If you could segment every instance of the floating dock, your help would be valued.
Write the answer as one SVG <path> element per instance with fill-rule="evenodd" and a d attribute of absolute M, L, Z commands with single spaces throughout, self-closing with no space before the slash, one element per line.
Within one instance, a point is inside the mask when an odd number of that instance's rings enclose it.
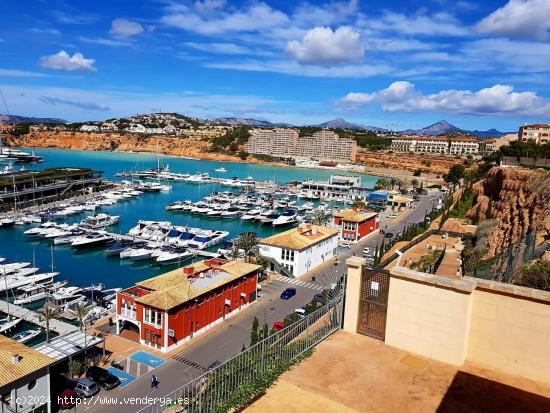
<path fill-rule="evenodd" d="M 0 300 L 0 310 L 4 313 L 21 319 L 27 321 L 45 328 L 45 322 L 37 312 L 25 308 L 2 300 Z M 80 329 L 76 326 L 54 318 L 49 320 L 49 326 L 50 330 L 62 335 L 77 331 Z"/>

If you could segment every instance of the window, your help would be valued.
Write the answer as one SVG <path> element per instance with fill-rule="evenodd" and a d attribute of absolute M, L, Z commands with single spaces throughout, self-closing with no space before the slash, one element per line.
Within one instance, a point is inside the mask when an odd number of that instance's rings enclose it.
<path fill-rule="evenodd" d="M 144 323 L 156 326 L 157 327 L 161 327 L 162 325 L 162 312 L 155 310 L 147 308 L 145 308 L 144 311 Z"/>
<path fill-rule="evenodd" d="M 295 252 L 294 250 L 282 249 L 282 260 L 289 261 L 294 261 L 295 256 Z"/>

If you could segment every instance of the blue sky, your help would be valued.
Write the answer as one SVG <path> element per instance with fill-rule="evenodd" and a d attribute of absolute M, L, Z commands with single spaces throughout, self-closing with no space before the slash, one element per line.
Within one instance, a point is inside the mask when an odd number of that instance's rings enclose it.
<path fill-rule="evenodd" d="M 364 124 L 394 129 L 417 128 L 444 118 L 463 128 L 513 130 L 526 121 L 550 121 L 550 0 L 508 0 L 462 1 L 458 0 L 330 1 L 246 1 L 202 0 L 190 1 L 150 0 L 131 1 L 3 0 L 0 18 L 0 85 L 12 114 L 59 117 L 74 121 L 102 119 L 152 111 L 174 111 L 199 117 L 236 116 L 310 125 L 338 117 Z"/>

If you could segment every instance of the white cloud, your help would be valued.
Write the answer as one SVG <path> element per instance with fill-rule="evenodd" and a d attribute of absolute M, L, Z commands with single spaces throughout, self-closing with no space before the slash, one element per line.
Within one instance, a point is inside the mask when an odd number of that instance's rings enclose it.
<path fill-rule="evenodd" d="M 169 13 L 162 17 L 161 21 L 166 25 L 175 27 L 189 31 L 207 35 L 211 35 L 220 34 L 228 32 L 252 32 L 276 27 L 288 21 L 288 17 L 285 13 L 273 9 L 268 5 L 264 3 L 256 3 L 245 9 L 240 11 L 228 12 L 220 12 L 212 17 L 206 16 L 202 16 L 183 6 L 176 6 L 168 8 Z"/>
<path fill-rule="evenodd" d="M 358 0 L 348 0 L 350 1 L 332 2 L 322 5 L 316 5 L 308 3 L 300 3 L 292 14 L 292 20 L 295 24 L 300 26 L 313 25 L 315 26 L 330 25 L 343 22 L 354 16 L 358 13 Z"/>
<path fill-rule="evenodd" d="M 111 28 L 109 32 L 112 36 L 124 38 L 128 38 L 142 33 L 144 30 L 140 23 L 120 18 L 112 20 Z"/>
<path fill-rule="evenodd" d="M 81 36 L 77 38 L 79 40 L 86 43 L 103 45 L 115 47 L 130 46 L 131 44 L 129 41 L 104 38 L 92 38 Z"/>
<path fill-rule="evenodd" d="M 278 60 L 251 60 L 240 62 L 224 62 L 206 63 L 205 66 L 210 68 L 260 72 L 269 72 L 310 77 L 345 78 L 366 78 L 378 75 L 391 73 L 393 69 L 387 65 L 383 64 L 359 65 L 350 65 L 326 67 L 307 65 L 303 65 L 293 62 Z"/>
<path fill-rule="evenodd" d="M 61 35 L 61 32 L 58 30 L 54 28 L 48 28 L 37 27 L 33 28 L 30 28 L 29 31 L 30 32 L 38 34 L 54 35 L 57 36 Z"/>
<path fill-rule="evenodd" d="M 422 11 L 412 15 L 408 15 L 387 11 L 382 16 L 369 18 L 361 23 L 367 28 L 379 32 L 393 32 L 408 35 L 431 36 L 463 36 L 468 35 L 468 28 L 464 27 L 455 17 L 450 14 L 445 12 L 441 12 L 433 14 L 427 14 Z"/>
<path fill-rule="evenodd" d="M 197 0 L 194 4 L 195 9 L 198 13 L 203 14 L 207 14 L 219 9 L 223 8 L 225 6 L 226 2 L 225 0 L 203 0 L 201 1 Z"/>
<path fill-rule="evenodd" d="M 549 39 L 550 21 L 550 0 L 509 0 L 507 4 L 493 12 L 478 23 L 477 27 L 480 32 L 488 34 L 498 35 L 544 41 Z"/>
<path fill-rule="evenodd" d="M 292 58 L 300 63 L 313 65 L 328 66 L 339 65 L 345 63 L 357 63 L 362 61 L 364 57 L 365 49 L 359 33 L 350 27 L 344 26 L 334 31 L 328 27 L 317 27 L 307 32 L 301 41 L 289 41 L 286 48 L 286 53 Z"/>
<path fill-rule="evenodd" d="M 85 71 L 92 72 L 97 70 L 94 66 L 95 60 L 85 58 L 82 53 L 75 53 L 71 57 L 66 51 L 62 50 L 55 54 L 41 57 L 39 61 L 42 67 L 55 70 L 74 71 Z"/>
<path fill-rule="evenodd" d="M 523 92 L 515 92 L 512 86 L 499 84 L 473 92 L 468 90 L 444 90 L 433 94 L 425 95 L 416 89 L 415 85 L 406 81 L 398 81 L 391 84 L 388 88 L 372 93 L 349 93 L 340 101 L 344 106 L 355 107 L 375 103 L 381 105 L 384 111 L 393 112 L 431 112 L 470 115 L 487 115 L 550 116 L 550 100 L 538 96 L 536 92 L 529 91 Z"/>
<path fill-rule="evenodd" d="M 0 69 L 0 77 L 49 77 L 49 75 L 42 73 L 22 70 L 12 69 Z"/>

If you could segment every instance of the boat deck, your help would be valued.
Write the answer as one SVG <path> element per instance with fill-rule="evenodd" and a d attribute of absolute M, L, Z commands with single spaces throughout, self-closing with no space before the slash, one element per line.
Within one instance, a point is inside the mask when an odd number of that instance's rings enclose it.
<path fill-rule="evenodd" d="M 8 304 L 5 300 L 0 300 L 0 310 L 2 312 L 35 324 L 45 328 L 45 322 L 41 319 L 39 314 L 36 312 L 11 303 Z M 79 330 L 78 327 L 57 319 L 51 319 L 49 322 L 50 330 L 62 335 L 70 333 Z"/>

